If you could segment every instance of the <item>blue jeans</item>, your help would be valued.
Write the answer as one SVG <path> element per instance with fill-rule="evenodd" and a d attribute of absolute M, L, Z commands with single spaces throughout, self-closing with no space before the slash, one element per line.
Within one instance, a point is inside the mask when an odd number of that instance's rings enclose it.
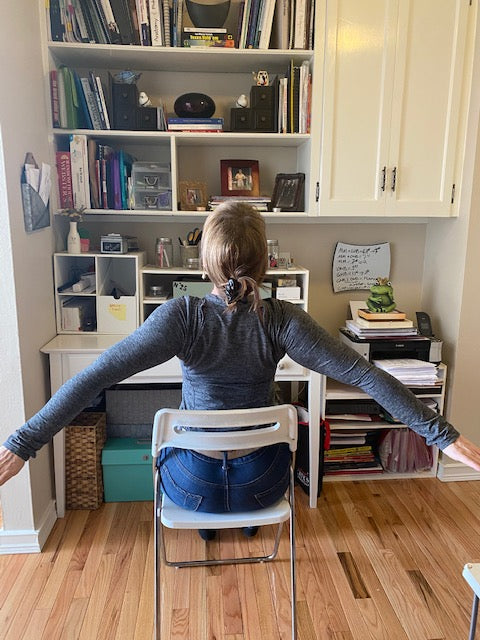
<path fill-rule="evenodd" d="M 193 451 L 173 448 L 163 449 L 156 463 L 161 466 L 162 489 L 173 502 L 189 510 L 214 513 L 235 512 L 260 509 L 272 505 L 282 497 L 288 487 L 289 475 L 290 452 L 287 444 L 283 443 L 262 448 L 237 458 L 218 460 Z"/>

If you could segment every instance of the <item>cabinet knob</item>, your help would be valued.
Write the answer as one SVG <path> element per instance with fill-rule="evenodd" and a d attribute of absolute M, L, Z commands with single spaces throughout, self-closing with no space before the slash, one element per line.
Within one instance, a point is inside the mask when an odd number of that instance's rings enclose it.
<path fill-rule="evenodd" d="M 396 186 L 397 173 L 397 169 L 395 166 L 392 170 L 392 176 L 391 191 L 394 192 L 395 192 Z"/>
<path fill-rule="evenodd" d="M 384 193 L 385 190 L 386 182 L 386 166 L 384 166 L 381 172 L 381 189 Z"/>

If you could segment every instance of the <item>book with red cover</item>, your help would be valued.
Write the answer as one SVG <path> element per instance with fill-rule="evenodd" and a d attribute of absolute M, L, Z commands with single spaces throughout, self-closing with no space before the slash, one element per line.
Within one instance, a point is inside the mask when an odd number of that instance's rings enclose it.
<path fill-rule="evenodd" d="M 52 124 L 54 128 L 60 127 L 60 109 L 58 89 L 57 72 L 56 68 L 50 71 L 50 92 L 51 100 L 52 120 Z"/>
<path fill-rule="evenodd" d="M 70 156 L 70 151 L 56 151 L 56 162 L 58 179 L 59 195 L 59 200 L 60 208 L 64 209 L 73 207 L 73 195 L 72 178 Z"/>

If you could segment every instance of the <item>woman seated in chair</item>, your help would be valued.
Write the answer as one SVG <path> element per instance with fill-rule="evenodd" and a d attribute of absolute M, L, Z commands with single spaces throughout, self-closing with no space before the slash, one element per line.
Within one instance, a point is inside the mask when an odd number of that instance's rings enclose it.
<path fill-rule="evenodd" d="M 261 407 L 274 404 L 274 378 L 278 362 L 286 354 L 301 365 L 347 384 L 359 386 L 392 414 L 454 459 L 480 470 L 480 449 L 460 435 L 452 425 L 429 408 L 397 380 L 373 365 L 323 330 L 306 312 L 291 303 L 275 299 L 261 299 L 260 290 L 267 268 L 267 247 L 264 220 L 256 210 L 247 204 L 236 202 L 223 204 L 208 216 L 204 225 L 201 250 L 204 271 L 213 284 L 212 292 L 201 299 L 191 296 L 172 299 L 159 306 L 136 331 L 100 355 L 96 361 L 63 385 L 39 412 L 9 437 L 0 451 L 0 485 L 18 472 L 26 461 L 68 423 L 104 389 L 139 372 L 178 356 L 183 368 L 182 409 L 227 409 Z M 176 503 L 193 510 L 217 512 L 250 510 L 271 505 L 282 496 L 288 485 L 289 450 L 286 444 L 266 448 L 229 452 L 218 457 L 198 451 L 165 450 L 160 461 L 165 493 Z"/>

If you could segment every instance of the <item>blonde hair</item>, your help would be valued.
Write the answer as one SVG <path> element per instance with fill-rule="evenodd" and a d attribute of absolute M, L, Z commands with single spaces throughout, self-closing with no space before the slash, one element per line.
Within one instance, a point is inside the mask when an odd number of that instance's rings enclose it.
<path fill-rule="evenodd" d="M 201 251 L 203 268 L 214 285 L 227 291 L 227 311 L 235 311 L 237 302 L 251 293 L 253 295 L 252 310 L 259 312 L 261 306 L 259 288 L 263 281 L 268 263 L 265 223 L 260 213 L 253 207 L 246 203 L 236 201 L 222 203 L 207 217 L 202 234 Z"/>

